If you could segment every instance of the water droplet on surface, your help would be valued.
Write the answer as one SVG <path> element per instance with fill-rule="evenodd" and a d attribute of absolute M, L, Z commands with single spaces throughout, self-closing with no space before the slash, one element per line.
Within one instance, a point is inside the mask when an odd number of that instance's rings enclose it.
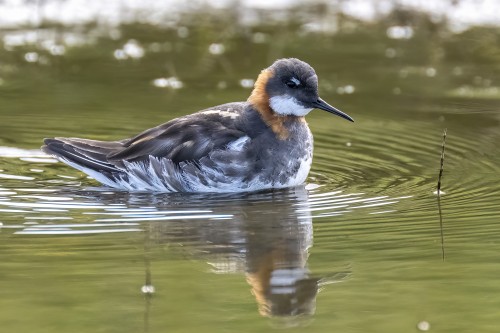
<path fill-rule="evenodd" d="M 155 291 L 155 287 L 152 285 L 145 285 L 141 287 L 141 292 L 144 294 L 153 294 Z"/>
<path fill-rule="evenodd" d="M 430 77 L 434 77 L 435 76 L 437 72 L 435 68 L 430 67 L 425 70 L 425 72 L 426 76 Z"/>
<path fill-rule="evenodd" d="M 123 50 L 126 55 L 131 58 L 138 59 L 143 57 L 145 53 L 144 49 L 137 41 L 132 39 L 133 40 L 129 40 L 123 47 Z"/>
<path fill-rule="evenodd" d="M 351 85 L 346 85 L 344 88 L 345 93 L 347 94 L 351 94 L 355 92 L 355 87 Z"/>
<path fill-rule="evenodd" d="M 430 323 L 426 321 L 422 321 L 417 324 L 417 328 L 421 331 L 428 331 L 430 328 Z"/>
<path fill-rule="evenodd" d="M 183 82 L 178 79 L 179 78 L 174 77 L 171 77 L 167 78 L 158 78 L 154 80 L 153 80 L 152 84 L 157 87 L 162 88 L 166 88 L 179 89 L 183 87 Z"/>
<path fill-rule="evenodd" d="M 66 51 L 65 46 L 61 45 L 52 45 L 49 50 L 50 53 L 55 56 L 59 56 L 64 55 Z"/>
<path fill-rule="evenodd" d="M 38 62 L 39 58 L 39 56 L 37 52 L 27 52 L 24 57 L 27 62 L 33 63 Z"/>
<path fill-rule="evenodd" d="M 389 38 L 394 39 L 409 39 L 413 37 L 414 32 L 412 27 L 408 26 L 392 26 L 387 29 L 386 33 Z"/>
<path fill-rule="evenodd" d="M 241 86 L 244 88 L 252 88 L 254 84 L 254 80 L 252 79 L 241 79 L 239 83 L 240 83 L 240 87 Z"/>
<path fill-rule="evenodd" d="M 113 54 L 116 59 L 121 60 L 127 59 L 127 56 L 123 49 L 118 49 L 116 50 L 115 50 Z"/>
<path fill-rule="evenodd" d="M 352 85 L 347 85 L 345 86 L 341 86 L 336 89 L 336 92 L 339 94 L 351 94 L 355 92 L 355 87 Z"/>
<path fill-rule="evenodd" d="M 160 78 L 153 80 L 153 85 L 157 87 L 163 88 L 168 86 L 168 82 L 166 78 Z"/>
<path fill-rule="evenodd" d="M 209 52 L 214 55 L 219 55 L 224 53 L 225 51 L 225 47 L 223 44 L 217 43 L 212 43 L 209 47 Z"/>

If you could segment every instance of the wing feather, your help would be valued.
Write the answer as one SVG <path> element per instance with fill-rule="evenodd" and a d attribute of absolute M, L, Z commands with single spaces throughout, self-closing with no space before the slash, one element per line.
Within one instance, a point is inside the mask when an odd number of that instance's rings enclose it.
<path fill-rule="evenodd" d="M 233 103 L 219 106 L 215 110 L 203 111 L 176 119 L 145 131 L 129 139 L 111 142 L 76 138 L 50 138 L 44 140 L 45 144 L 42 148 L 44 151 L 83 169 L 88 169 L 107 174 L 109 177 L 124 172 L 132 162 L 141 162 L 150 163 L 151 159 L 168 160 L 174 166 L 184 165 L 188 163 L 195 165 L 202 159 L 209 157 L 213 151 L 226 149 L 233 142 L 247 135 L 240 128 L 237 120 L 245 107 L 245 103 Z M 159 164 L 154 166 L 159 169 Z"/>
<path fill-rule="evenodd" d="M 147 160 L 151 156 L 168 159 L 177 164 L 188 161 L 197 161 L 206 156 L 212 151 L 219 149 L 224 149 L 232 142 L 246 136 L 246 133 L 238 128 L 238 122 L 234 121 L 234 117 L 223 116 L 215 112 L 209 113 L 201 112 L 180 118 L 167 123 L 144 132 L 124 143 L 123 148 L 115 150 L 108 155 L 107 159 L 111 162 L 119 160 L 124 160 L 130 162 Z M 230 111 L 223 111 L 226 114 Z"/>

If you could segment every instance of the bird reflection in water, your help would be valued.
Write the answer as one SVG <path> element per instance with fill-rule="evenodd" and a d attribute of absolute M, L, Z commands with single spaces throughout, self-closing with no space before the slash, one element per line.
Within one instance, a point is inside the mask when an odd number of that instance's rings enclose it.
<path fill-rule="evenodd" d="M 258 310 L 261 315 L 271 317 L 302 317 L 314 314 L 318 290 L 322 285 L 343 281 L 349 276 L 349 272 L 343 271 L 330 274 L 326 277 L 315 277 L 309 272 L 307 262 L 313 239 L 312 217 L 309 209 L 305 209 L 304 205 L 307 201 L 307 190 L 303 186 L 291 189 L 262 193 L 230 195 L 221 195 L 214 199 L 204 195 L 187 197 L 182 195 L 177 196 L 179 206 L 184 206 L 188 201 L 191 208 L 193 202 L 203 203 L 218 213 L 226 213 L 234 216 L 226 219 L 193 219 L 179 220 L 150 224 L 149 241 L 164 243 L 182 243 L 193 249 L 210 264 L 214 273 L 244 273 L 258 304 Z M 169 196 L 168 205 L 175 204 L 176 200 Z"/>

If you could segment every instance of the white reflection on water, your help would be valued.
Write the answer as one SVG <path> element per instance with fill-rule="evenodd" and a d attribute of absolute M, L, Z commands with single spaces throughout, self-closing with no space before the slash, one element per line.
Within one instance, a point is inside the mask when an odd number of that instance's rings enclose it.
<path fill-rule="evenodd" d="M 151 221 L 158 221 L 177 220 L 206 219 L 218 219 L 223 218 L 221 219 L 230 218 L 234 215 L 225 215 L 209 214 L 207 215 L 186 215 L 168 216 L 152 217 L 147 215 L 135 218 L 128 217 L 121 219 L 96 219 L 95 222 L 121 222 L 136 221 L 140 222 L 142 221 L 146 222 Z"/>
<path fill-rule="evenodd" d="M 234 0 L 200 0 L 193 3 L 182 0 L 167 0 L 161 1 L 149 0 L 135 1 L 115 0 L 103 1 L 59 0 L 31 1 L 5 0 L 0 3 L 0 27 L 16 27 L 30 25 L 38 25 L 44 20 L 67 25 L 84 24 L 92 22 L 97 22 L 108 25 L 118 25 L 123 23 L 138 22 L 162 25 L 171 24 L 178 19 L 179 14 L 192 11 L 201 8 L 228 9 L 236 5 Z M 454 30 L 462 30 L 470 26 L 484 24 L 499 25 L 498 14 L 500 10 L 500 3 L 495 0 L 428 1 L 416 0 L 351 0 L 347 1 L 316 1 L 326 5 L 324 10 L 326 14 L 342 13 L 362 20 L 369 21 L 381 16 L 386 15 L 396 8 L 402 8 L 410 10 L 419 10 L 432 14 L 434 21 L 446 18 Z M 241 22 L 255 23 L 255 10 L 266 10 L 278 16 L 283 13 L 280 9 L 292 8 L 304 2 L 296 0 L 281 0 L 277 1 L 257 0 L 243 0 L 236 2 L 240 8 Z"/>
<path fill-rule="evenodd" d="M 55 226 L 44 225 L 46 226 L 39 226 L 26 228 L 21 231 L 14 232 L 18 235 L 78 235 L 99 234 L 123 232 L 137 232 L 142 230 L 138 228 L 112 228 L 88 229 L 82 230 L 78 229 L 66 228 L 54 225 Z"/>
<path fill-rule="evenodd" d="M 19 195 L 15 192 L 0 193 L 0 207 L 4 207 L 0 212 L 7 213 L 23 213 L 26 223 L 37 223 L 37 225 L 22 225 L 16 234 L 34 235 L 39 234 L 75 234 L 98 233 L 100 229 L 104 233 L 111 232 L 110 227 L 117 232 L 136 232 L 142 230 L 141 222 L 157 222 L 198 220 L 202 221 L 231 220 L 241 218 L 241 206 L 252 205 L 252 201 L 246 201 L 245 197 L 256 198 L 265 203 L 268 195 L 279 196 L 279 193 L 248 194 L 220 196 L 181 195 L 173 196 L 158 194 L 132 194 L 124 192 L 94 192 L 84 189 L 68 192 L 64 190 L 52 192 L 50 196 L 44 195 L 43 188 L 40 194 L 34 194 L 38 189 L 22 189 L 33 194 Z M 302 223 L 314 219 L 349 214 L 355 209 L 368 209 L 368 214 L 378 214 L 397 211 L 394 209 L 371 212 L 370 208 L 393 205 L 412 196 L 393 197 L 385 196 L 367 197 L 362 193 L 345 194 L 341 191 L 321 192 L 321 187 L 308 191 L 302 188 L 304 195 L 297 199 L 288 201 L 290 206 L 288 211 L 294 213 L 293 217 Z M 82 223 L 60 224 L 62 220 L 82 221 Z M 138 228 L 115 228 L 134 224 Z M 265 211 L 254 211 L 259 214 L 269 214 Z M 286 198 L 289 192 L 284 191 L 282 195 Z M 45 221 L 50 221 L 49 225 L 41 223 Z M 291 218 L 290 214 L 282 218 Z M 157 206 L 151 206 L 152 202 Z"/>
<path fill-rule="evenodd" d="M 93 188 L 75 187 L 67 175 L 57 175 L 62 178 L 61 183 L 56 185 L 42 176 L 51 165 L 45 165 L 46 155 L 37 150 L 29 150 L 7 147 L 0 147 L 0 157 L 23 159 L 23 163 L 36 164 L 42 173 L 36 173 L 34 178 L 15 173 L 20 169 L 3 171 L 0 176 L 8 181 L 0 191 L 0 210 L 8 221 L 11 213 L 13 221 L 19 221 L 19 213 L 26 222 L 19 226 L 14 223 L 4 223 L 3 228 L 19 228 L 17 235 L 60 235 L 119 232 L 135 232 L 142 231 L 144 226 L 141 222 L 158 223 L 169 223 L 177 221 L 199 221 L 203 223 L 211 223 L 215 221 L 229 220 L 233 223 L 242 218 L 248 219 L 249 215 L 264 216 L 277 209 L 270 200 L 277 201 L 283 211 L 283 220 L 291 219 L 300 223 L 312 223 L 313 219 L 349 214 L 356 210 L 364 209 L 368 213 L 396 212 L 394 205 L 411 196 L 392 197 L 388 196 L 372 196 L 361 193 L 347 193 L 341 190 L 327 191 L 320 185 L 312 184 L 294 189 L 273 192 L 211 195 L 162 194 L 117 192 L 101 187 Z M 76 222 L 71 224 L 61 224 L 67 219 Z M 257 201 L 260 206 L 254 206 Z"/>
<path fill-rule="evenodd" d="M 38 149 L 24 149 L 13 147 L 4 146 L 0 146 L 0 157 L 4 157 L 15 158 L 15 157 L 22 158 L 29 158 L 34 159 L 33 162 L 37 162 L 36 158 L 42 158 L 42 162 L 56 162 L 58 161 L 52 158 L 49 158 L 49 156 Z"/>
<path fill-rule="evenodd" d="M 152 83 L 155 87 L 162 88 L 181 89 L 184 85 L 185 84 L 176 77 L 171 77 L 165 78 L 161 77 L 163 78 L 158 78 L 153 80 Z"/>
<path fill-rule="evenodd" d="M 0 173 L 0 178 L 9 179 L 26 180 L 32 180 L 35 178 L 31 177 L 18 175 L 14 175 L 8 174 Z"/>

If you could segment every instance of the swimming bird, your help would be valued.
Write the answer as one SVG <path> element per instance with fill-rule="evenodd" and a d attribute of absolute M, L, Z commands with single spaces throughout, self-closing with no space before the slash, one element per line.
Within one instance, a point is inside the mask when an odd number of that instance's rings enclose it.
<path fill-rule="evenodd" d="M 318 78 L 313 68 L 307 63 L 295 58 L 278 59 L 259 74 L 250 97 L 244 102 L 236 102 L 220 105 L 172 120 L 143 132 L 131 138 L 118 141 L 101 141 L 77 138 L 46 138 L 42 150 L 63 162 L 87 174 L 101 183 L 114 188 L 131 191 L 170 192 L 240 192 L 266 189 L 291 187 L 301 184 L 305 181 L 311 167 L 313 150 L 313 136 L 304 118 L 313 109 L 321 109 L 353 122 L 351 117 L 325 102 L 318 94 Z"/>

